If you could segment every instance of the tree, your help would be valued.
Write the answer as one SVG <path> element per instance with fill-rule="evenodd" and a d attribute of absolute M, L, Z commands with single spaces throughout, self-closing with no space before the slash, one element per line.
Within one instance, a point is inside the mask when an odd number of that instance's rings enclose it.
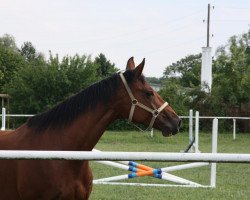
<path fill-rule="evenodd" d="M 19 49 L 21 55 L 22 55 L 27 63 L 27 64 L 32 65 L 38 66 L 39 65 L 44 65 L 46 62 L 43 54 L 38 52 L 37 51 L 34 46 L 33 46 L 31 42 L 24 42 L 23 46 L 22 44 L 20 51 Z"/>
<path fill-rule="evenodd" d="M 0 38 L 0 92 L 3 93 L 5 92 L 3 88 L 4 86 L 5 85 L 9 83 L 13 76 L 15 72 L 16 71 L 24 66 L 25 62 L 23 58 L 19 53 L 17 50 L 14 38 L 12 36 L 8 35 L 4 35 L 4 36 Z"/>
<path fill-rule="evenodd" d="M 194 55 L 188 56 L 167 67 L 164 73 L 165 77 L 164 90 L 162 91 L 164 96 L 169 92 L 170 103 L 174 100 L 174 104 L 182 110 L 187 110 L 190 108 L 199 110 L 202 115 L 239 116 L 249 116 L 250 100 L 250 78 L 249 74 L 250 68 L 250 50 L 249 46 L 250 42 L 250 30 L 248 33 L 240 36 L 233 36 L 229 39 L 228 44 L 219 47 L 216 52 L 216 55 L 213 62 L 213 82 L 211 96 L 201 91 L 200 84 L 200 70 L 201 62 L 200 55 Z M 227 122 L 224 127 L 229 127 Z M 250 124 L 245 121 L 241 123 L 248 123 L 250 128 Z M 239 127 L 247 127 L 242 125 Z M 240 131 L 245 131 L 248 129 L 242 130 Z"/>
<path fill-rule="evenodd" d="M 220 105 L 220 109 L 224 109 L 225 115 L 244 116 L 249 116 L 250 114 L 249 110 L 250 106 L 250 74 L 249 76 L 250 68 L 249 60 L 250 58 L 249 48 L 250 40 L 250 30 L 248 33 L 240 36 L 232 36 L 229 40 L 228 45 L 220 47 L 217 51 L 216 59 L 214 63 L 214 80 L 212 90 L 212 95 L 216 96 L 216 100 Z M 242 131 L 250 131 L 250 123 L 246 121 L 242 122 L 240 127 Z"/>
<path fill-rule="evenodd" d="M 146 77 L 146 79 L 149 83 L 154 84 L 161 84 L 163 78 L 151 77 Z"/>
<path fill-rule="evenodd" d="M 11 50 L 16 51 L 18 50 L 17 46 L 15 42 L 15 38 L 11 35 L 7 34 L 5 34 L 1 37 L 0 38 L 0 45 L 6 48 L 11 49 Z"/>
<path fill-rule="evenodd" d="M 172 65 L 167 66 L 164 72 L 164 78 L 162 82 L 163 89 L 160 92 L 164 99 L 168 101 L 178 114 L 186 115 L 188 110 L 191 108 L 191 102 L 197 97 L 191 92 L 200 86 L 200 80 L 201 58 L 201 54 L 197 54 L 195 55 L 190 55 L 185 57 L 176 62 L 171 64 Z"/>
<path fill-rule="evenodd" d="M 58 56 L 53 57 L 51 53 L 50 59 L 46 65 L 35 66 L 29 65 L 19 69 L 14 75 L 10 83 L 6 87 L 6 91 L 11 95 L 13 100 L 11 106 L 12 109 L 11 112 L 16 113 L 28 113 L 35 114 L 41 112 L 50 108 L 54 106 L 60 102 L 64 100 L 73 94 L 85 88 L 96 80 L 96 73 L 93 62 L 86 60 L 87 56 L 83 56 L 81 57 L 77 55 L 73 57 L 64 57 L 60 63 L 58 57 Z"/>
<path fill-rule="evenodd" d="M 247 62 L 249 54 L 248 53 L 247 46 L 250 41 L 250 37 L 248 38 L 245 34 L 238 37 L 234 36 L 230 38 L 228 45 L 220 48 L 216 51 L 217 57 L 214 63 L 214 81 L 212 90 L 213 94 L 217 96 L 228 106 L 239 106 L 243 103 L 246 103 L 250 101 L 250 90 L 249 86 L 250 84 L 248 71 L 250 70 L 250 66 Z"/>
<path fill-rule="evenodd" d="M 200 79 L 201 59 L 201 54 L 198 54 L 194 55 L 190 55 L 174 63 L 167 67 L 166 68 L 164 72 L 164 77 L 166 78 L 175 77 L 175 78 L 180 80 L 180 84 L 184 87 L 191 87 L 200 85 Z"/>
<path fill-rule="evenodd" d="M 97 68 L 96 67 L 97 72 L 97 76 L 103 78 L 105 78 L 109 76 L 118 71 L 118 69 L 116 68 L 114 63 L 112 63 L 108 60 L 107 59 L 104 54 L 100 53 L 102 54 L 100 54 L 95 58 L 94 63 L 96 64 Z"/>
<path fill-rule="evenodd" d="M 63 58 L 61 63 L 60 64 L 60 69 L 65 71 L 70 83 L 69 92 L 70 90 L 72 94 L 77 92 L 81 89 L 83 89 L 92 84 L 98 80 L 97 75 L 96 67 L 94 62 L 92 61 L 90 56 L 84 55 L 81 56 L 77 54 L 76 55 L 72 57 L 66 56 Z"/>

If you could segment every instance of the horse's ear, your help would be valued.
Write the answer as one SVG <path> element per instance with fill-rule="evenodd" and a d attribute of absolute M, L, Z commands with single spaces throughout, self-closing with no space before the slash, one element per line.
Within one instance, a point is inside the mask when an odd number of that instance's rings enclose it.
<path fill-rule="evenodd" d="M 145 64 L 145 57 L 142 62 L 135 68 L 134 73 L 135 73 L 137 78 L 141 76 L 142 74 L 143 69 Z"/>
<path fill-rule="evenodd" d="M 128 60 L 126 68 L 126 70 L 130 69 L 128 70 L 134 70 L 135 68 L 134 58 L 132 57 Z"/>

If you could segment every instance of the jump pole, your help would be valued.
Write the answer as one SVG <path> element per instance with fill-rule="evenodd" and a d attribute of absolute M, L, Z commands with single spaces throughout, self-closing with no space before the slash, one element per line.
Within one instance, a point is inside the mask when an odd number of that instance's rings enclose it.
<path fill-rule="evenodd" d="M 211 163 L 205 162 L 194 162 L 196 163 L 180 164 L 182 165 L 171 166 L 163 168 L 160 169 L 165 172 L 170 172 L 182 170 L 187 169 L 199 167 L 207 166 Z"/>
<path fill-rule="evenodd" d="M 0 159 L 6 159 L 11 160 L 15 159 L 24 160 L 91 160 L 89 161 L 96 160 L 105 160 L 124 161 L 128 160 L 141 161 L 154 161 L 163 162 L 167 161 L 176 162 L 205 162 L 228 163 L 250 163 L 250 154 L 246 154 L 218 153 L 183 153 L 161 152 L 104 152 L 76 151 L 41 151 L 35 150 L 37 151 L 19 150 L 0 150 Z"/>

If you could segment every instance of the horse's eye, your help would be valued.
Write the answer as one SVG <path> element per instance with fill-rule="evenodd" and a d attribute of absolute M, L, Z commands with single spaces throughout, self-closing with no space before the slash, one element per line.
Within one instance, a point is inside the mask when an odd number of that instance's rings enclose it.
<path fill-rule="evenodd" d="M 148 97 L 152 97 L 154 95 L 153 91 L 146 91 L 147 98 Z"/>

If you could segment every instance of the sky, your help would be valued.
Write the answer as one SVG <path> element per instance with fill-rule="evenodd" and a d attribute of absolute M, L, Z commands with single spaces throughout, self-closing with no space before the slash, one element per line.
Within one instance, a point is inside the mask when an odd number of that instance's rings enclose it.
<path fill-rule="evenodd" d="M 210 45 L 213 50 L 213 55 L 218 46 L 225 45 L 230 37 L 234 35 L 239 35 L 246 32 L 250 29 L 250 0 L 210 0 L 212 1 L 202 0 L 112 0 L 0 0 L 0 37 L 6 33 L 14 36 L 19 48 L 25 41 L 31 41 L 38 51 L 43 53 L 47 58 L 50 50 L 54 54 L 58 54 L 60 58 L 66 55 L 84 54 L 91 55 L 93 58 L 102 52 L 113 63 L 120 69 L 125 69 L 127 60 L 133 56 L 137 65 L 145 58 L 146 62 L 144 73 L 146 76 L 161 77 L 166 67 L 190 54 L 196 54 L 201 52 L 201 47 L 206 46 L 206 33 L 207 7 L 209 2 L 214 9 L 211 9 L 211 24 Z"/>

